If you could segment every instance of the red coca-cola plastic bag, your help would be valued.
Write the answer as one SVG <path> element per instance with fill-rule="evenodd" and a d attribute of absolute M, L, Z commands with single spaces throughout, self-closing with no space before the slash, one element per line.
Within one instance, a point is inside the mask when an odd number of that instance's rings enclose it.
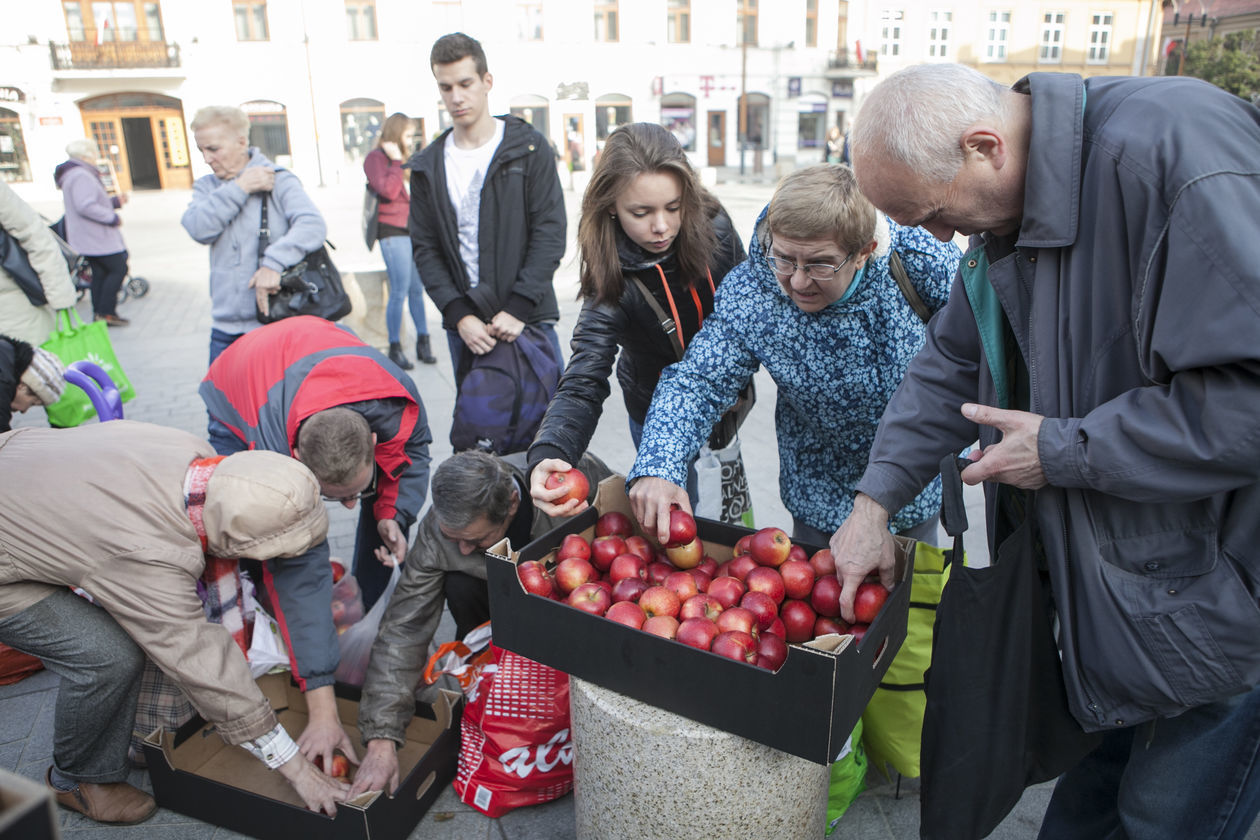
<path fill-rule="evenodd" d="M 462 801 L 494 819 L 513 809 L 554 800 L 568 793 L 573 787 L 573 746 L 570 728 L 568 675 L 490 644 L 493 661 L 482 668 L 476 683 L 471 686 L 461 723 L 462 741 L 454 787 Z"/>

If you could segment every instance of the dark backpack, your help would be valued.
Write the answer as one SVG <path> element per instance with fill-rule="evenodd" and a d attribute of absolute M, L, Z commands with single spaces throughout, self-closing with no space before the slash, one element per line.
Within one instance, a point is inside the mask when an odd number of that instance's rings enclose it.
<path fill-rule="evenodd" d="M 457 393 L 450 437 L 454 451 L 477 449 L 502 455 L 526 450 L 532 442 L 560 379 L 561 365 L 549 340 L 540 328 L 528 324 L 514 342 L 499 341 L 489 353 L 482 355 L 465 352 L 457 376 Z"/>

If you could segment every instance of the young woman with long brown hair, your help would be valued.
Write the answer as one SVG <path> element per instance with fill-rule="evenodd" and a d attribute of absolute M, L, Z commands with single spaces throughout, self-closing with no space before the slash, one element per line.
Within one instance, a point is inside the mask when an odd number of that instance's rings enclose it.
<path fill-rule="evenodd" d="M 552 515 L 571 512 L 576 502 L 558 507 L 549 501 L 561 494 L 543 487 L 547 475 L 576 463 L 589 444 L 610 388 L 608 379 L 619 353 L 617 371 L 636 447 L 653 391 L 663 369 L 679 359 L 675 342 L 644 295 L 644 289 L 676 326 L 676 336 L 684 348 L 713 310 L 715 292 L 725 274 L 746 256 L 728 215 L 719 202 L 701 186 L 678 141 L 663 126 L 637 122 L 620 128 L 609 135 L 583 199 L 577 238 L 580 251 L 580 296 L 584 302 L 571 342 L 572 355 L 530 451 L 531 493 L 540 509 Z"/>

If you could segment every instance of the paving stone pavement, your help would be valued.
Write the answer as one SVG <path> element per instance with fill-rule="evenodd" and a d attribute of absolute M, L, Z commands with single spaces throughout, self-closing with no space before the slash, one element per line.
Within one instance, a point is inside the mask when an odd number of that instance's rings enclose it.
<path fill-rule="evenodd" d="M 118 311 L 133 323 L 110 332 L 119 359 L 137 389 L 137 398 L 124 406 L 127 418 L 172 426 L 204 436 L 205 414 L 196 388 L 205 370 L 210 326 L 206 250 L 189 239 L 177 222 L 190 196 L 186 191 L 135 193 L 123 213 L 132 274 L 147 277 L 152 290 L 144 297 L 123 302 Z M 459 802 L 449 786 L 410 837 L 431 840 L 564 840 L 575 836 L 572 796 L 491 820 Z M 45 671 L 12 686 L 0 687 L 0 767 L 40 780 L 51 759 L 53 714 L 58 678 Z M 847 840 L 900 840 L 918 835 L 918 780 L 905 780 L 900 784 L 874 784 L 857 799 L 833 836 Z M 763 371 L 757 377 L 759 400 L 740 436 L 755 484 L 752 488 L 757 524 L 790 526 L 790 519 L 777 497 L 778 466 L 773 427 L 774 383 Z M 358 233 L 361 191 L 357 185 L 310 188 L 311 195 L 329 222 L 329 237 L 338 247 L 333 258 L 344 271 L 384 268 L 378 253 L 368 254 Z M 225 840 L 243 836 L 162 809 L 144 825 L 127 828 L 106 828 L 67 811 L 59 812 L 63 837 L 84 840 L 125 837 L 149 840 Z M 454 392 L 453 377 L 445 340 L 433 341 L 437 365 L 419 365 L 411 372 L 425 403 L 435 440 L 431 453 L 435 464 L 450 454 L 448 435 Z M 634 460 L 625 413 L 615 379 L 591 448 L 618 471 L 625 472 Z M 573 243 L 580 196 L 566 189 L 570 247 L 555 280 L 562 311 L 560 330 L 565 347 L 577 313 L 577 268 Z M 716 190 L 745 239 L 772 190 L 771 183 L 719 184 Z M 1034 837 L 1051 790 L 1049 784 L 1031 788 L 992 837 L 1004 840 Z M 353 542 L 353 514 L 335 507 L 330 534 L 334 555 L 348 556 Z M 968 508 L 976 529 L 984 520 L 979 492 L 968 491 Z M 32 409 L 14 425 L 44 425 L 41 409 Z M 33 202 L 50 219 L 62 214 L 57 202 Z M 440 323 L 432 306 L 428 306 L 429 330 L 440 336 Z M 130 780 L 150 790 L 147 773 L 136 770 Z M 454 631 L 448 614 L 439 633 L 448 639 Z M 92 317 L 86 300 L 78 306 L 81 315 Z M 983 546 L 973 539 L 972 553 L 983 555 Z M 1260 840 L 1260 831 L 1253 829 L 1247 840 Z"/>

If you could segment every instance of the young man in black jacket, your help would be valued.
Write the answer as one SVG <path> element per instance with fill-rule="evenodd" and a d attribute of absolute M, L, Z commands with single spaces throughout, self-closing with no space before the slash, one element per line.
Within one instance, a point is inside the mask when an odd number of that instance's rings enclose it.
<path fill-rule="evenodd" d="M 554 326 L 560 315 L 551 279 L 565 250 L 566 217 L 555 162 L 547 139 L 525 122 L 512 116 L 496 117 L 489 112 L 488 96 L 493 84 L 480 43 L 466 35 L 454 32 L 439 39 L 431 50 L 431 67 L 454 126 L 408 162 L 411 173 L 411 212 L 409 228 L 416 261 L 428 294 L 442 313 L 455 369 L 464 353 L 487 354 L 498 341 L 515 341 L 527 324 L 536 324 L 548 335 L 558 360 L 563 359 Z"/>

